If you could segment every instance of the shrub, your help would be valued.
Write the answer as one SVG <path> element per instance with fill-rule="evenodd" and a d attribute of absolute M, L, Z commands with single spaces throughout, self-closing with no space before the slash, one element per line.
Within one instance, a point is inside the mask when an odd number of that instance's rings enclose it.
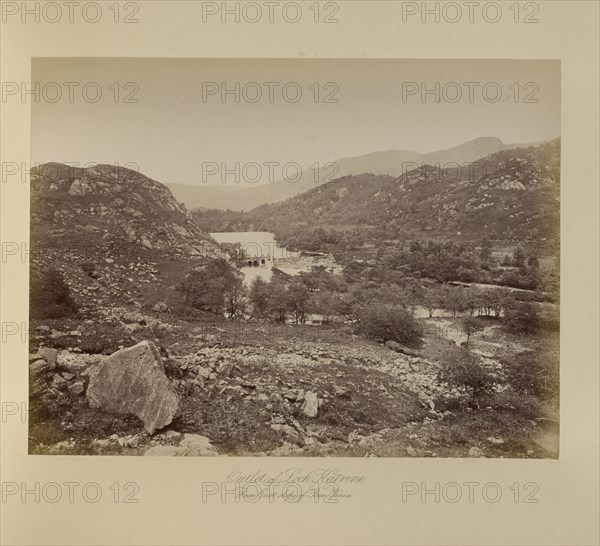
<path fill-rule="evenodd" d="M 541 323 L 540 318 L 536 304 L 525 302 L 515 302 L 505 308 L 505 312 L 504 321 L 507 328 L 511 331 L 517 333 L 532 334 L 539 331 Z"/>
<path fill-rule="evenodd" d="M 359 332 L 363 333 L 366 337 L 384 343 L 389 340 L 408 345 L 419 345 L 422 338 L 422 330 L 419 324 L 415 321 L 410 312 L 403 307 L 398 305 L 381 305 L 375 306 L 371 305 L 364 308 L 359 314 Z"/>
<path fill-rule="evenodd" d="M 446 382 L 451 386 L 465 389 L 469 394 L 472 402 L 477 402 L 483 397 L 492 393 L 496 382 L 496 376 L 483 363 L 481 359 L 476 355 L 465 349 L 458 349 L 450 352 L 446 355 L 439 373 L 441 380 Z"/>
<path fill-rule="evenodd" d="M 534 396 L 541 400 L 548 400 L 557 399 L 559 395 L 559 361 L 550 354 L 525 351 L 509 358 L 504 358 L 501 362 L 507 379 L 511 386 L 516 392 Z"/>
<path fill-rule="evenodd" d="M 30 317 L 36 319 L 61 318 L 76 315 L 79 310 L 72 296 L 69 288 L 60 272 L 53 267 L 31 275 L 30 284 Z"/>

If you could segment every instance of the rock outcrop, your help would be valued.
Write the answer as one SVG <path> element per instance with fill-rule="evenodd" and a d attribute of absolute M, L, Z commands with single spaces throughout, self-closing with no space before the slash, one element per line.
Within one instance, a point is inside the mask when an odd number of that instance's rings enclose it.
<path fill-rule="evenodd" d="M 112 413 L 134 415 L 141 419 L 147 432 L 151 434 L 171 423 L 177 414 L 179 407 L 179 400 L 166 377 L 159 351 L 151 342 L 143 341 L 134 346 L 118 351 L 101 364 L 90 371 L 90 380 L 86 396 L 91 407 Z"/>

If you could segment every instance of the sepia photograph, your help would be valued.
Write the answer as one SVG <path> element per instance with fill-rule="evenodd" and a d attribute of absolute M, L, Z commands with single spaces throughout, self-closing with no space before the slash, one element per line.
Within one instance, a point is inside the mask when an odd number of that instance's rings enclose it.
<path fill-rule="evenodd" d="M 479 458 L 554 459 L 559 458 L 560 324 L 561 64 L 559 60 L 75 58 L 32 58 L 32 87 L 42 100 L 32 101 L 29 278 L 29 455 L 126 456 Z"/>

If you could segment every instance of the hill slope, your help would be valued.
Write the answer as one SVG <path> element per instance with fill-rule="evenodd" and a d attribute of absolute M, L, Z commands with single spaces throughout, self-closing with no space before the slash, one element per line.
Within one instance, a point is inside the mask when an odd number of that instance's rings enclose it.
<path fill-rule="evenodd" d="M 300 230 L 311 230 L 319 226 L 346 230 L 352 227 L 376 230 L 389 239 L 415 237 L 454 239 L 458 236 L 471 239 L 494 238 L 528 240 L 556 239 L 559 233 L 560 139 L 540 146 L 502 151 L 475 162 L 468 168 L 443 172 L 431 165 L 418 168 L 399 177 L 371 174 L 345 176 L 281 203 L 259 206 L 246 215 L 246 220 L 263 230 L 273 230 L 283 242 L 290 242 Z"/>
<path fill-rule="evenodd" d="M 178 264 L 169 268 L 183 273 L 192 263 L 221 254 L 218 244 L 194 223 L 189 212 L 173 196 L 166 186 L 132 170 L 108 165 L 99 165 L 92 168 L 76 168 L 58 163 L 49 163 L 33 169 L 31 176 L 31 273 L 34 277 L 42 268 L 53 267 L 61 272 L 79 300 L 78 304 L 92 306 L 100 302 L 118 304 L 147 300 L 149 292 L 160 287 L 160 264 L 171 263 Z M 168 283 L 173 285 L 175 279 L 169 278 Z"/>

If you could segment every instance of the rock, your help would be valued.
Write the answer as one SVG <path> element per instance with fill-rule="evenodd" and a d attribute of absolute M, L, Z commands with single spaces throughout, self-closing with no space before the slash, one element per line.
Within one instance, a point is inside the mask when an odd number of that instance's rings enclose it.
<path fill-rule="evenodd" d="M 61 375 L 65 380 L 70 381 L 75 377 L 75 374 L 74 374 L 67 372 L 63 372 Z"/>
<path fill-rule="evenodd" d="M 269 454 L 271 456 L 289 456 L 297 454 L 303 450 L 301 448 L 291 444 L 285 441 L 284 444 L 272 450 Z"/>
<path fill-rule="evenodd" d="M 91 407 L 111 413 L 136 415 L 143 421 L 146 431 L 151 434 L 171 423 L 179 410 L 179 399 L 171 387 L 166 376 L 158 349 L 152 342 L 143 341 L 132 347 L 120 350 L 113 354 L 100 365 L 90 370 L 90 380 L 87 392 L 87 398 Z"/>
<path fill-rule="evenodd" d="M 471 447 L 469 450 L 468 455 L 469 457 L 474 458 L 484 457 L 484 455 L 483 450 L 477 447 Z"/>
<path fill-rule="evenodd" d="M 179 446 L 182 447 L 200 451 L 207 452 L 208 453 L 202 453 L 204 456 L 210 452 L 215 455 L 218 455 L 216 448 L 212 444 L 209 439 L 205 436 L 194 434 L 185 433 L 182 440 L 180 441 Z"/>
<path fill-rule="evenodd" d="M 51 367 L 52 370 L 56 367 L 58 351 L 56 349 L 44 347 L 40 347 L 37 352 L 38 357 L 46 361 Z"/>
<path fill-rule="evenodd" d="M 168 306 L 164 303 L 162 302 L 158 302 L 160 303 L 156 303 L 153 307 L 153 311 L 158 312 L 165 312 L 168 310 Z"/>
<path fill-rule="evenodd" d="M 493 444 L 503 444 L 505 443 L 504 439 L 500 438 L 492 437 L 488 437 L 487 440 L 488 441 Z"/>
<path fill-rule="evenodd" d="M 152 447 L 143 454 L 146 456 L 218 456 L 218 452 L 207 437 L 195 434 L 184 434 L 184 438 L 180 442 L 179 446 L 171 446 L 165 445 Z"/>
<path fill-rule="evenodd" d="M 40 359 L 33 362 L 29 365 L 29 374 L 30 380 L 36 380 L 44 376 L 48 373 L 54 369 L 49 363 L 44 360 Z"/>
<path fill-rule="evenodd" d="M 63 390 L 67 388 L 68 384 L 67 380 L 65 379 L 60 375 L 56 373 L 53 377 L 52 382 L 52 386 L 57 389 L 59 390 Z"/>
<path fill-rule="evenodd" d="M 36 398 L 43 395 L 48 391 L 50 379 L 50 374 L 53 368 L 44 360 L 40 360 L 33 361 L 29 366 L 29 389 L 30 397 Z"/>
<path fill-rule="evenodd" d="M 181 436 L 181 433 L 173 430 L 166 430 L 164 434 L 166 440 L 179 440 Z"/>
<path fill-rule="evenodd" d="M 211 374 L 210 370 L 206 368 L 202 367 L 198 367 L 197 373 L 198 377 L 200 377 L 205 379 L 209 379 Z"/>
<path fill-rule="evenodd" d="M 74 396 L 78 396 L 82 394 L 85 390 L 85 386 L 83 382 L 81 381 L 76 381 L 74 382 L 68 386 L 68 392 Z"/>
<path fill-rule="evenodd" d="M 287 436 L 293 443 L 300 446 L 304 445 L 304 440 L 302 435 L 296 429 L 289 425 L 285 424 L 271 424 L 271 429 L 276 431 L 281 432 Z"/>
<path fill-rule="evenodd" d="M 88 367 L 93 363 L 95 364 L 106 357 L 99 355 L 91 355 L 86 358 L 82 355 L 77 355 L 67 351 L 61 351 L 57 357 L 57 364 L 59 368 L 75 375 L 84 375 Z"/>
<path fill-rule="evenodd" d="M 417 454 L 414 448 L 410 446 L 409 445 L 406 449 L 407 453 L 410 457 L 415 457 Z"/>
<path fill-rule="evenodd" d="M 302 409 L 303 413 L 309 417 L 316 417 L 318 412 L 319 402 L 316 394 L 311 391 L 307 391 L 304 397 L 304 402 L 301 409 Z"/>
<path fill-rule="evenodd" d="M 283 398 L 291 402 L 301 401 L 304 400 L 304 393 L 303 389 L 290 389 L 283 393 Z"/>
<path fill-rule="evenodd" d="M 350 396 L 350 392 L 347 388 L 335 385 L 334 387 L 334 391 L 335 395 L 345 398 L 349 398 Z"/>
<path fill-rule="evenodd" d="M 189 453 L 185 448 L 181 448 L 177 446 L 173 446 L 159 445 L 150 448 L 144 452 L 144 456 L 185 456 Z"/>
<path fill-rule="evenodd" d="M 398 343 L 392 340 L 389 340 L 385 342 L 385 346 L 392 350 L 397 352 L 401 352 L 402 350 L 402 346 Z"/>

